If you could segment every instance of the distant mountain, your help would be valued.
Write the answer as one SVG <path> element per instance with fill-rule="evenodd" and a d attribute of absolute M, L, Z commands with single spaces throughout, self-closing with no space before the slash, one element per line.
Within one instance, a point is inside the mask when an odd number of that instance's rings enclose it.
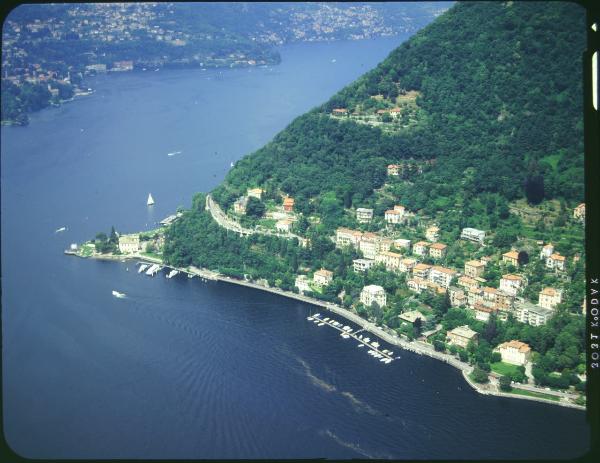
<path fill-rule="evenodd" d="M 237 163 L 213 196 L 226 208 L 249 187 L 264 186 L 295 196 L 298 207 L 304 213 L 319 213 L 324 196 L 336 199 L 337 213 L 341 220 L 344 206 L 372 206 L 381 211 L 398 199 L 409 208 L 460 225 L 480 226 L 488 229 L 507 216 L 507 204 L 525 197 L 535 204 L 542 199 L 560 199 L 571 205 L 583 201 L 582 53 L 585 47 L 585 11 L 573 3 L 553 2 L 468 2 L 457 4 L 394 51 L 385 61 L 331 98 L 327 103 L 296 119 L 269 144 Z M 387 187 L 392 196 L 372 194 L 385 184 L 387 164 L 410 163 L 410 171 Z"/>

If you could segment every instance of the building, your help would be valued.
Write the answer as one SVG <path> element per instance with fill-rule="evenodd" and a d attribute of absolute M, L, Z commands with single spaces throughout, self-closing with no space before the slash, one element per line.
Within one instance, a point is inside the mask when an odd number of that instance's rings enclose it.
<path fill-rule="evenodd" d="M 97 63 L 99 64 L 95 64 L 87 65 L 85 67 L 86 71 L 93 71 L 103 73 L 107 72 L 107 69 L 106 64 Z"/>
<path fill-rule="evenodd" d="M 113 63 L 113 66 L 112 71 L 132 71 L 133 69 L 133 61 L 128 60 L 130 61 L 117 61 Z"/>
<path fill-rule="evenodd" d="M 306 275 L 298 275 L 295 281 L 295 285 L 298 289 L 301 294 L 307 291 L 312 291 L 312 289 L 309 284 L 309 281 Z"/>
<path fill-rule="evenodd" d="M 548 245 L 543 246 L 541 251 L 540 254 L 540 260 L 545 260 L 549 257 L 554 253 L 554 247 L 551 243 L 546 244 Z"/>
<path fill-rule="evenodd" d="M 428 243 L 424 241 L 421 241 L 414 244 L 413 249 L 413 254 L 421 256 L 423 256 L 427 255 L 429 246 L 429 243 Z"/>
<path fill-rule="evenodd" d="M 351 246 L 358 249 L 363 233 L 359 231 L 345 228 L 338 228 L 336 231 L 336 247 L 340 248 L 346 246 Z"/>
<path fill-rule="evenodd" d="M 467 299 L 464 290 L 456 286 L 451 286 L 447 289 L 452 307 L 458 307 L 466 305 Z"/>
<path fill-rule="evenodd" d="M 556 306 L 562 302 L 562 291 L 549 287 L 545 287 L 539 294 L 539 298 L 538 305 L 541 307 L 553 310 Z"/>
<path fill-rule="evenodd" d="M 390 251 L 392 248 L 394 243 L 392 239 L 387 238 L 383 237 L 378 237 L 377 246 L 377 251 L 380 252 Z"/>
<path fill-rule="evenodd" d="M 410 258 L 405 258 L 400 261 L 400 262 L 398 270 L 402 273 L 408 273 L 412 271 L 417 264 L 417 260 Z"/>
<path fill-rule="evenodd" d="M 386 295 L 385 291 L 382 286 L 374 285 L 368 285 L 363 288 L 360 295 L 360 301 L 367 307 L 371 306 L 373 302 L 377 303 L 381 307 L 386 306 Z"/>
<path fill-rule="evenodd" d="M 376 255 L 375 258 L 376 263 L 383 263 L 385 266 L 387 271 L 391 271 L 398 272 L 400 267 L 403 256 L 400 254 L 388 251 L 384 251 Z"/>
<path fill-rule="evenodd" d="M 345 108 L 336 108 L 332 110 L 332 114 L 338 116 L 348 115 L 348 110 Z"/>
<path fill-rule="evenodd" d="M 417 319 L 420 319 L 422 323 L 426 322 L 426 318 L 421 312 L 417 310 L 412 310 L 414 311 L 409 311 L 398 315 L 399 319 L 405 322 L 412 324 L 414 324 Z"/>
<path fill-rule="evenodd" d="M 431 267 L 430 265 L 422 263 L 419 263 L 413 267 L 413 277 L 425 279 L 428 279 L 429 274 Z"/>
<path fill-rule="evenodd" d="M 499 288 L 507 294 L 512 296 L 516 296 L 524 287 L 524 280 L 522 276 L 510 274 L 507 274 L 502 276 L 500 280 Z"/>
<path fill-rule="evenodd" d="M 356 272 L 364 272 L 371 268 L 375 264 L 375 260 L 371 259 L 356 259 L 354 260 L 353 261 L 353 270 Z"/>
<path fill-rule="evenodd" d="M 437 226 L 433 225 L 433 226 L 428 227 L 425 232 L 425 236 L 427 240 L 433 242 L 437 241 L 437 240 L 439 236 L 439 229 Z"/>
<path fill-rule="evenodd" d="M 573 215 L 574 219 L 582 221 L 582 222 L 585 221 L 585 203 L 582 203 L 578 205 L 578 206 L 574 208 Z"/>
<path fill-rule="evenodd" d="M 512 266 L 517 267 L 519 266 L 518 258 L 519 254 L 516 250 L 512 250 L 508 252 L 507 252 L 502 255 L 502 261 L 510 265 L 514 265 Z"/>
<path fill-rule="evenodd" d="M 491 287 L 486 287 L 482 288 L 482 297 L 483 301 L 490 302 L 496 302 L 497 295 L 498 291 L 498 289 Z"/>
<path fill-rule="evenodd" d="M 393 241 L 394 247 L 395 247 L 399 249 L 405 249 L 410 250 L 411 244 L 411 240 L 405 239 L 396 239 Z"/>
<path fill-rule="evenodd" d="M 419 277 L 413 277 L 415 278 L 408 279 L 406 283 L 409 290 L 410 290 L 419 294 L 423 291 L 428 289 L 430 286 L 430 282 L 426 280 Z"/>
<path fill-rule="evenodd" d="M 485 270 L 485 265 L 482 261 L 472 260 L 466 262 L 464 268 L 466 276 L 473 278 L 481 277 Z"/>
<path fill-rule="evenodd" d="M 295 200 L 294 199 L 290 197 L 286 197 L 283 201 L 283 205 L 284 211 L 289 212 L 293 212 Z"/>
<path fill-rule="evenodd" d="M 371 221 L 373 217 L 373 209 L 365 208 L 357 208 L 356 211 L 356 218 L 359 223 L 367 223 Z"/>
<path fill-rule="evenodd" d="M 130 235 L 120 235 L 118 239 L 118 247 L 120 252 L 124 254 L 135 253 L 140 249 L 140 240 L 139 235 L 135 234 Z"/>
<path fill-rule="evenodd" d="M 260 188 L 253 188 L 247 190 L 247 196 L 250 197 L 255 197 L 255 198 L 260 200 L 262 197 L 263 192 L 264 194 L 264 190 Z"/>
<path fill-rule="evenodd" d="M 233 206 L 234 212 L 234 213 L 244 215 L 246 214 L 246 209 L 248 201 L 248 197 L 242 197 L 235 201 Z"/>
<path fill-rule="evenodd" d="M 391 164 L 387 166 L 387 172 L 388 176 L 397 176 L 400 174 L 401 166 L 399 166 L 401 165 Z"/>
<path fill-rule="evenodd" d="M 368 259 L 374 259 L 379 251 L 379 243 L 380 237 L 373 233 L 369 232 L 362 233 L 362 235 L 358 245 L 358 249 L 362 252 L 364 257 Z"/>
<path fill-rule="evenodd" d="M 479 283 L 476 279 L 472 278 L 469 276 L 462 276 L 458 278 L 457 285 L 464 288 L 466 290 L 467 290 L 471 288 L 475 289 L 479 288 L 480 284 Z"/>
<path fill-rule="evenodd" d="M 481 302 L 476 302 L 473 307 L 473 311 L 474 313 L 475 319 L 480 320 L 478 321 L 488 322 L 492 314 L 497 313 L 497 309 L 491 305 L 487 305 Z"/>
<path fill-rule="evenodd" d="M 470 240 L 468 241 L 478 242 L 479 244 L 483 244 L 485 237 L 485 231 L 480 230 L 473 228 L 463 228 L 461 235 L 461 239 Z"/>
<path fill-rule="evenodd" d="M 313 276 L 313 280 L 314 284 L 320 287 L 329 285 L 333 279 L 333 272 L 325 269 L 321 269 L 316 271 Z"/>
<path fill-rule="evenodd" d="M 448 331 L 447 336 L 449 344 L 458 346 L 459 347 L 466 348 L 470 341 L 477 342 L 478 333 L 474 331 L 469 328 L 467 325 L 457 327 L 452 330 Z"/>
<path fill-rule="evenodd" d="M 290 233 L 291 229 L 292 229 L 293 223 L 291 220 L 287 219 L 283 219 L 276 222 L 275 227 L 278 232 L 286 233 Z"/>
<path fill-rule="evenodd" d="M 454 270 L 440 266 L 434 266 L 430 269 L 428 279 L 432 282 L 444 288 L 448 288 L 453 278 L 457 274 Z"/>
<path fill-rule="evenodd" d="M 494 351 L 500 353 L 501 355 L 502 362 L 508 363 L 521 366 L 525 365 L 531 359 L 531 349 L 529 345 L 517 340 L 512 340 L 498 345 Z"/>
<path fill-rule="evenodd" d="M 546 260 L 546 267 L 552 269 L 563 271 L 565 270 L 565 264 L 566 258 L 558 253 L 553 253 L 553 254 L 549 256 Z"/>
<path fill-rule="evenodd" d="M 394 209 L 388 209 L 385 213 L 384 218 L 385 216 L 385 220 L 387 223 L 391 223 L 393 224 L 402 222 L 402 218 L 405 217 L 403 213 Z"/>
<path fill-rule="evenodd" d="M 387 210 L 384 215 L 386 222 L 392 224 L 396 224 L 401 223 L 404 219 L 406 215 L 406 210 L 404 206 L 400 205 L 395 205 L 393 209 Z"/>
<path fill-rule="evenodd" d="M 513 311 L 515 318 L 520 322 L 529 324 L 533 326 L 538 326 L 546 324 L 548 320 L 552 317 L 555 311 L 538 306 L 527 302 L 516 302 Z"/>
<path fill-rule="evenodd" d="M 445 244 L 441 243 L 434 243 L 429 246 L 429 255 L 434 258 L 439 259 L 441 259 L 445 257 L 447 251 L 447 247 Z"/>

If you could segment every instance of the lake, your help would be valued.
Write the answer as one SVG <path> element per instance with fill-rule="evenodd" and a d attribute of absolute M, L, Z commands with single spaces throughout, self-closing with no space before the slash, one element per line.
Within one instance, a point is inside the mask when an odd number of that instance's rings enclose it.
<path fill-rule="evenodd" d="M 137 274 L 134 262 L 114 263 L 79 259 L 62 254 L 70 243 L 84 241 L 113 226 L 125 233 L 151 228 L 181 205 L 189 208 L 194 192 L 211 190 L 223 179 L 231 163 L 262 146 L 300 114 L 327 100 L 332 94 L 381 61 L 404 37 L 368 41 L 302 44 L 283 47 L 281 66 L 214 71 L 178 70 L 98 76 L 91 81 L 94 95 L 32 115 L 29 127 L 2 127 L 1 151 L 3 402 L 5 439 L 14 451 L 27 458 L 393 458 L 398 459 L 571 458 L 587 451 L 589 435 L 584 412 L 534 402 L 478 395 L 466 384 L 459 371 L 439 361 L 394 349 L 401 358 L 386 366 L 326 326 L 320 328 L 305 319 L 316 307 L 270 294 L 223 283 Z M 149 192 L 157 203 L 150 209 L 145 204 Z M 113 298 L 112 289 L 128 294 L 124 299 Z"/>

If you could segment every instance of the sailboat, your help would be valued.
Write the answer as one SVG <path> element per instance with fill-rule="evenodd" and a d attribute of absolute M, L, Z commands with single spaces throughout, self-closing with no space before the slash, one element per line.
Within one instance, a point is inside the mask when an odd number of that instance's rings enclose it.
<path fill-rule="evenodd" d="M 154 205 L 154 199 L 152 197 L 151 193 L 149 193 L 147 201 L 147 205 L 149 206 Z"/>

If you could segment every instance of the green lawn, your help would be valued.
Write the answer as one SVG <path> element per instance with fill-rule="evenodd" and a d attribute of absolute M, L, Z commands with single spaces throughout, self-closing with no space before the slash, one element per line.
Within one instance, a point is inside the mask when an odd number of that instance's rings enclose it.
<path fill-rule="evenodd" d="M 511 376 L 518 373 L 518 366 L 503 362 L 497 362 L 491 364 L 492 371 L 493 371 L 501 375 L 507 376 Z"/>
<path fill-rule="evenodd" d="M 91 244 L 85 244 L 81 246 L 81 250 L 80 251 L 82 256 L 84 257 L 88 257 L 94 252 L 95 248 L 95 246 Z"/>
<path fill-rule="evenodd" d="M 513 388 L 511 391 L 512 394 L 528 396 L 557 401 L 557 402 L 561 399 L 557 396 L 555 396 L 547 394 L 530 391 L 526 390 Z"/>

